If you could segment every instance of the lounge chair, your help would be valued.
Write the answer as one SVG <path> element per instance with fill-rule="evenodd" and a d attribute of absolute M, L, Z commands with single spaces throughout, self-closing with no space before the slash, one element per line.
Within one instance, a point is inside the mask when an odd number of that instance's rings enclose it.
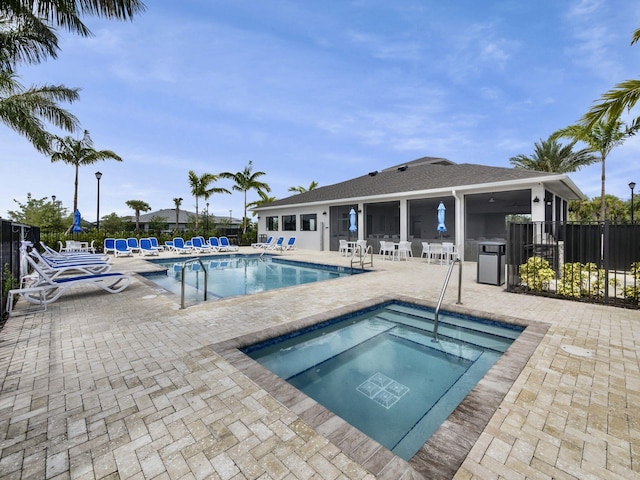
<path fill-rule="evenodd" d="M 141 238 L 139 244 L 140 255 L 159 255 L 159 249 L 153 246 L 151 240 L 148 238 Z"/>
<path fill-rule="evenodd" d="M 103 248 L 103 253 L 107 254 L 111 253 L 115 254 L 115 239 L 113 238 L 106 238 L 104 239 Z"/>
<path fill-rule="evenodd" d="M 174 246 L 173 241 L 168 241 L 170 240 L 166 241 L 165 240 L 165 244 L 164 248 L 169 251 L 174 251 Z"/>
<path fill-rule="evenodd" d="M 163 251 L 164 250 L 164 246 L 161 245 L 160 246 L 156 237 L 149 237 L 150 243 L 151 241 L 151 246 L 159 251 Z"/>
<path fill-rule="evenodd" d="M 287 243 L 283 245 L 282 249 L 283 251 L 288 250 L 293 250 L 295 249 L 295 245 L 296 237 L 290 237 Z"/>
<path fill-rule="evenodd" d="M 83 261 L 79 260 L 75 261 L 71 260 L 61 261 L 57 262 L 42 256 L 37 250 L 33 249 L 27 254 L 23 253 L 30 262 L 37 265 L 53 279 L 56 279 L 63 276 L 71 274 L 75 275 L 84 274 L 91 275 L 96 274 L 105 273 L 110 272 L 112 265 L 101 260 L 89 261 L 90 260 Z"/>
<path fill-rule="evenodd" d="M 231 244 L 226 236 L 222 236 L 219 238 L 220 244 L 220 251 L 238 251 L 239 249 L 238 245 L 233 245 Z"/>
<path fill-rule="evenodd" d="M 118 238 L 120 239 L 115 239 L 115 257 L 124 256 L 131 256 L 134 254 L 130 248 L 127 243 L 127 240 L 123 238 Z"/>
<path fill-rule="evenodd" d="M 269 245 L 273 240 L 273 236 L 269 236 L 265 242 L 259 242 L 253 243 L 250 245 L 254 248 L 264 248 L 265 245 Z"/>
<path fill-rule="evenodd" d="M 11 315 L 14 303 L 14 296 L 20 295 L 27 301 L 31 303 L 40 305 L 42 310 L 46 310 L 48 304 L 55 302 L 66 290 L 76 285 L 94 285 L 110 293 L 118 293 L 125 289 L 131 282 L 131 277 L 125 274 L 113 272 L 90 275 L 75 276 L 59 278 L 54 278 L 41 268 L 28 254 L 25 258 L 37 274 L 37 283 L 31 285 L 27 287 L 9 290 L 7 299 L 6 312 Z"/>
<path fill-rule="evenodd" d="M 275 242 L 265 248 L 268 249 L 272 249 L 270 250 L 277 249 L 282 249 L 284 240 L 284 237 L 277 237 L 279 238 Z"/>
<path fill-rule="evenodd" d="M 100 254 L 84 252 L 80 252 L 70 253 L 64 252 L 60 253 L 49 247 L 45 243 L 41 241 L 40 244 L 43 250 L 42 255 L 54 260 L 99 260 L 103 261 L 108 262 L 110 258 L 107 254 Z"/>
<path fill-rule="evenodd" d="M 192 252 L 192 247 L 190 246 L 185 245 L 184 239 L 180 237 L 175 237 L 173 240 L 173 247 L 174 251 L 180 254 L 187 254 Z"/>
<path fill-rule="evenodd" d="M 192 247 L 193 251 L 197 253 L 211 253 L 211 248 L 205 242 L 203 238 L 198 236 L 199 237 L 194 237 L 191 239 Z"/>
<path fill-rule="evenodd" d="M 137 238 L 133 237 L 129 237 L 128 239 L 127 237 L 127 244 L 130 249 L 131 249 L 132 253 L 139 253 L 140 251 L 139 243 Z"/>
<path fill-rule="evenodd" d="M 213 237 L 209 237 L 208 243 L 210 248 L 215 252 L 221 251 L 220 246 L 219 238 L 211 236 Z"/>

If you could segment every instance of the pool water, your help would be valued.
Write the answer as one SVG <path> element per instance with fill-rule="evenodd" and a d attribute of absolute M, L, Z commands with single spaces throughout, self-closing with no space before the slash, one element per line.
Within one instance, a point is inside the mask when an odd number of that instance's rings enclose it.
<path fill-rule="evenodd" d="M 247 295 L 270 290 L 343 277 L 352 274 L 349 268 L 290 261 L 267 255 L 230 255 L 226 256 L 199 257 L 207 271 L 207 299 Z M 189 259 L 176 259 L 148 260 L 167 267 L 166 272 L 145 275 L 145 277 L 167 290 L 180 295 L 184 262 Z M 189 302 L 203 301 L 205 287 L 204 276 L 200 262 L 187 263 L 184 269 L 185 281 L 185 300 Z"/>
<path fill-rule="evenodd" d="M 439 317 L 438 342 L 433 339 L 433 312 L 425 308 L 397 303 L 392 303 L 311 328 L 244 348 L 246 354 L 405 460 L 409 460 L 422 446 L 519 335 L 523 328 L 459 315 L 441 313 Z"/>

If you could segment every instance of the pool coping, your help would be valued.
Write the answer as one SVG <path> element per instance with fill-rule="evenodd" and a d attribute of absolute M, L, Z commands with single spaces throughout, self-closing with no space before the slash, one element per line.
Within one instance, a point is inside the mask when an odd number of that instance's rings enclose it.
<path fill-rule="evenodd" d="M 294 413 L 302 420 L 337 447 L 346 455 L 381 480 L 396 480 L 400 478 L 452 478 L 465 459 L 543 338 L 550 326 L 546 323 L 526 320 L 511 316 L 494 314 L 457 305 L 446 305 L 447 311 L 526 327 L 520 335 L 416 454 L 407 462 L 300 391 L 240 351 L 241 348 L 329 320 L 388 302 L 398 301 L 435 309 L 436 303 L 401 295 L 391 295 L 355 303 L 347 306 L 210 345 L 211 349 Z"/>

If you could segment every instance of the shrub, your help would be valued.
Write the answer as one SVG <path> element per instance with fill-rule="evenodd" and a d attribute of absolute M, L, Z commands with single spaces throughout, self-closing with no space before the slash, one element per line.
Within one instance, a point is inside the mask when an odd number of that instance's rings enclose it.
<path fill-rule="evenodd" d="M 521 284 L 532 291 L 539 292 L 549 289 L 550 282 L 555 279 L 555 271 L 550 266 L 549 262 L 545 259 L 533 256 L 529 258 L 526 263 L 519 266 L 519 274 L 521 278 Z"/>

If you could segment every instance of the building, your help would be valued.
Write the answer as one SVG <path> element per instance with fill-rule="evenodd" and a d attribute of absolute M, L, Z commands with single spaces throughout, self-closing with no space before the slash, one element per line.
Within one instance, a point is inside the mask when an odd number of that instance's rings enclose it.
<path fill-rule="evenodd" d="M 176 231 L 176 208 L 158 210 L 150 213 L 140 214 L 140 231 L 149 231 L 149 226 L 153 219 L 160 219 L 167 224 L 164 228 L 169 231 Z M 208 221 L 210 229 L 226 228 L 235 229 L 241 228 L 242 224 L 241 219 L 235 218 L 230 215 L 225 217 L 213 215 L 206 215 L 202 213 L 199 216 L 199 222 L 201 226 L 207 228 L 205 225 Z M 195 223 L 195 212 L 180 209 L 178 213 L 177 230 L 182 231 L 188 230 Z M 131 222 L 135 223 L 136 220 L 135 215 L 131 217 Z"/>
<path fill-rule="evenodd" d="M 341 240 L 365 240 L 378 252 L 380 239 L 388 238 L 396 241 L 411 240 L 414 255 L 420 255 L 422 242 L 446 241 L 453 242 L 462 259 L 476 260 L 477 243 L 484 241 L 506 241 L 508 219 L 518 215 L 534 221 L 567 219 L 569 200 L 587 199 L 566 174 L 559 174 L 473 164 L 457 164 L 443 158 L 425 157 L 379 171 L 373 171 L 356 178 L 281 199 L 255 209 L 258 215 L 258 232 L 263 235 L 284 236 L 296 236 L 299 248 L 337 251 Z M 441 201 L 445 208 L 446 232 L 438 232 L 437 211 Z M 356 214 L 357 232 L 350 231 L 349 212 L 353 209 Z"/>

